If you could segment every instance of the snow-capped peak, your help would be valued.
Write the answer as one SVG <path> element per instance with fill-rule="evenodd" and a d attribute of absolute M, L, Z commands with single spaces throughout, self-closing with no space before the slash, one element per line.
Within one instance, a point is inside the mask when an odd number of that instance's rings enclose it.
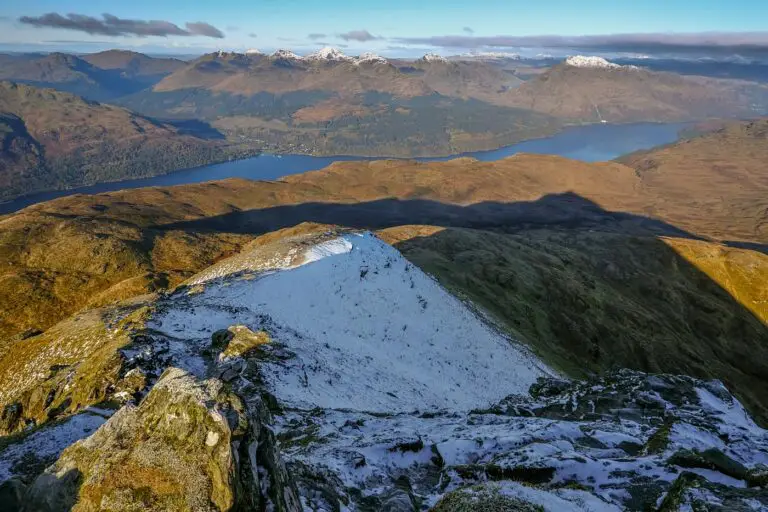
<path fill-rule="evenodd" d="M 247 55 L 263 55 L 263 54 L 260 50 L 256 49 L 249 49 L 245 51 L 246 56 Z"/>
<path fill-rule="evenodd" d="M 296 54 L 290 50 L 284 49 L 279 49 L 270 56 L 274 59 L 291 60 L 302 60 L 302 57 Z"/>
<path fill-rule="evenodd" d="M 371 52 L 367 52 L 362 54 L 357 58 L 356 62 L 357 64 L 366 63 L 388 63 L 387 59 Z"/>
<path fill-rule="evenodd" d="M 215 52 L 216 57 L 220 58 L 224 58 L 237 57 L 239 54 L 236 52 L 230 52 L 222 50 L 217 50 L 219 51 Z"/>
<path fill-rule="evenodd" d="M 426 53 L 422 59 L 422 60 L 426 62 L 448 62 L 447 59 L 437 54 L 433 53 Z"/>
<path fill-rule="evenodd" d="M 601 57 L 595 56 L 586 56 L 579 55 L 575 56 L 570 56 L 565 60 L 565 64 L 570 66 L 584 68 L 609 69 L 639 69 L 635 66 L 624 66 L 613 63 Z"/>
<path fill-rule="evenodd" d="M 343 52 L 336 48 L 330 47 L 325 47 L 311 54 L 306 56 L 307 60 L 339 61 L 353 61 L 354 59 L 344 54 Z"/>

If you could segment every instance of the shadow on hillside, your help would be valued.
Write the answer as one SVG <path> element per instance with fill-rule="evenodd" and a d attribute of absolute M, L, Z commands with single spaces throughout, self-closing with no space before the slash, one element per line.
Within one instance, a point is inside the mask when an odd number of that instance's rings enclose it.
<path fill-rule="evenodd" d="M 159 122 L 170 125 L 177 129 L 180 134 L 185 135 L 189 135 L 200 138 L 210 140 L 221 140 L 225 139 L 225 135 L 208 123 L 197 119 L 180 120 L 168 119 L 155 119 Z"/>
<path fill-rule="evenodd" d="M 764 244 L 752 242 L 734 241 L 725 241 L 724 244 L 730 247 L 736 248 L 745 249 L 762 253 L 768 255 L 768 244 Z"/>
<path fill-rule="evenodd" d="M 417 223 L 452 228 L 395 244 L 407 257 L 435 276 L 447 287 L 460 291 L 485 308 L 534 348 L 543 358 L 575 375 L 625 367 L 651 372 L 683 373 L 702 378 L 719 378 L 746 403 L 756 417 L 768 421 L 768 326 L 707 275 L 694 266 L 658 237 L 665 236 L 697 240 L 701 238 L 662 221 L 634 214 L 608 211 L 575 193 L 547 195 L 536 201 L 507 203 L 487 202 L 463 206 L 422 199 L 385 199 L 356 204 L 308 203 L 235 212 L 220 216 L 155 227 L 156 231 L 170 230 L 213 231 L 257 235 L 309 221 L 372 230 Z"/>
<path fill-rule="evenodd" d="M 422 224 L 446 227 L 461 227 L 512 232 L 546 228 L 586 231 L 592 230 L 639 235 L 661 235 L 695 239 L 701 238 L 662 221 L 638 215 L 604 210 L 597 204 L 574 193 L 551 194 L 534 201 L 523 201 L 510 203 L 484 202 L 467 205 L 448 204 L 426 199 L 387 199 L 358 203 L 306 203 L 235 212 L 215 217 L 159 226 L 163 230 L 180 229 L 185 230 L 225 232 L 256 235 L 296 225 L 302 222 L 314 222 L 366 229 L 378 229 L 409 224 Z"/>

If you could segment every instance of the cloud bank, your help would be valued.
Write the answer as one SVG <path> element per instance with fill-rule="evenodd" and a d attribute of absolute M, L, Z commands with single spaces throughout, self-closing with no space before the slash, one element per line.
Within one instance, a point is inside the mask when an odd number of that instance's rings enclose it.
<path fill-rule="evenodd" d="M 735 32 L 620 34 L 576 36 L 570 37 L 550 35 L 530 36 L 515 36 L 503 35 L 487 37 L 477 37 L 469 35 L 455 35 L 402 38 L 394 39 L 401 44 L 428 45 L 447 48 L 513 48 L 528 47 L 547 48 L 565 48 L 611 52 L 674 53 L 706 52 L 713 53 L 768 53 L 768 31 L 764 32 Z"/>
<path fill-rule="evenodd" d="M 373 35 L 366 30 L 356 30 L 345 33 L 339 34 L 337 36 L 346 41 L 368 42 L 369 41 L 380 39 L 379 37 Z"/>
<path fill-rule="evenodd" d="M 19 22 L 36 27 L 58 28 L 83 32 L 93 35 L 120 36 L 136 36 L 140 37 L 153 36 L 165 37 L 172 36 L 202 36 L 214 38 L 224 38 L 224 33 L 212 25 L 204 22 L 187 22 L 184 29 L 168 21 L 156 20 L 143 20 L 123 19 L 107 13 L 103 14 L 101 19 L 89 16 L 77 14 L 69 14 L 65 16 L 52 12 L 38 17 L 23 16 L 19 18 Z"/>

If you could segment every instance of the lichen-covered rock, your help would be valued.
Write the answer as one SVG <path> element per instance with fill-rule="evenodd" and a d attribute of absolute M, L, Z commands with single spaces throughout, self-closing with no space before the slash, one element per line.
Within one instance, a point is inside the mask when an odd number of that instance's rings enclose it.
<path fill-rule="evenodd" d="M 212 336 L 212 348 L 220 350 L 219 361 L 224 361 L 238 357 L 242 357 L 259 346 L 272 342 L 268 332 L 262 331 L 254 332 L 246 326 L 242 325 L 233 325 L 226 329 L 216 331 Z"/>
<path fill-rule="evenodd" d="M 478 485 L 457 490 L 447 494 L 432 508 L 430 512 L 473 512 L 477 511 L 494 512 L 545 512 L 545 508 L 539 505 L 517 497 L 510 493 L 508 488 L 498 485 Z M 562 506 L 571 508 L 566 501 L 562 500 Z"/>
<path fill-rule="evenodd" d="M 131 344 L 134 333 L 142 328 L 149 312 L 146 302 L 138 300 L 107 308 L 85 311 L 54 326 L 44 333 L 10 344 L 0 358 L 0 435 L 5 435 L 75 413 L 90 405 L 111 399 L 117 390 L 137 391 L 144 384 L 130 375 L 128 381 L 122 382 L 127 370 L 121 349 Z"/>
<path fill-rule="evenodd" d="M 34 482 L 26 497 L 29 510 L 72 510 L 80 511 L 103 510 L 180 510 L 211 511 L 230 510 L 237 504 L 250 499 L 245 493 L 256 486 L 256 474 L 248 484 L 241 481 L 238 445 L 248 439 L 248 423 L 239 400 L 217 380 L 199 382 L 181 369 L 168 369 L 138 407 L 126 406 L 120 410 L 92 436 L 71 446 L 61 456 L 58 461 Z"/>

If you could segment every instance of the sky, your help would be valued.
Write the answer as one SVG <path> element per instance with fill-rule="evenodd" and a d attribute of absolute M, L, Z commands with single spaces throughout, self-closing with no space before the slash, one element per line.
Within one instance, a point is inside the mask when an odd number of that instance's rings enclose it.
<path fill-rule="evenodd" d="M 213 1 L 151 0 L 111 1 L 93 0 L 1 0 L 0 5 L 0 49 L 24 51 L 97 51 L 109 48 L 124 48 L 156 53 L 197 54 L 220 49 L 229 50 L 290 48 L 302 54 L 325 45 L 339 47 L 351 54 L 368 51 L 395 56 L 406 56 L 432 51 L 446 55 L 474 51 L 571 53 L 573 49 L 590 50 L 596 54 L 618 52 L 649 54 L 669 52 L 709 52 L 729 54 L 768 53 L 768 0 L 522 0 L 387 0 L 221 0 Z"/>

